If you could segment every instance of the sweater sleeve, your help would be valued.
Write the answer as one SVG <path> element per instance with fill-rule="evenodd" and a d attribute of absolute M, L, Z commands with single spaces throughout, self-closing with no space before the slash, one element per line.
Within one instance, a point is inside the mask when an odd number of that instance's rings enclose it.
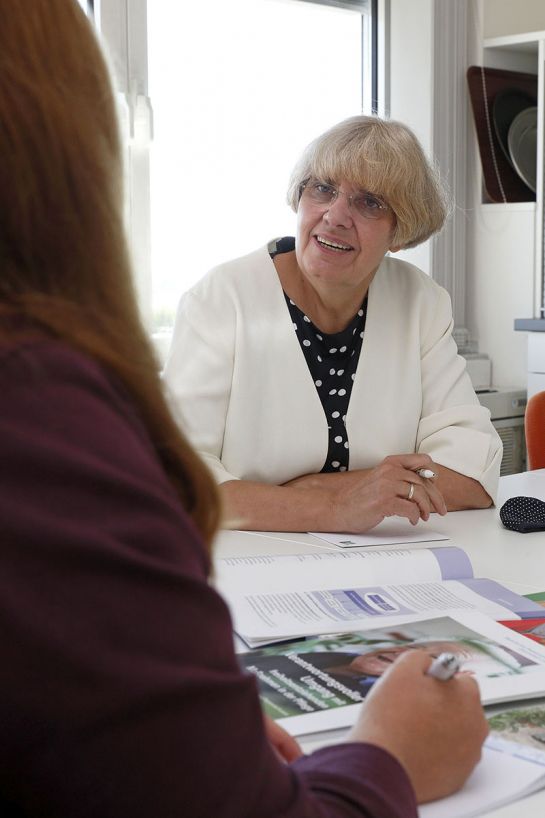
<path fill-rule="evenodd" d="M 427 325 L 423 328 L 421 358 L 423 406 L 418 428 L 416 451 L 429 454 L 436 462 L 479 481 L 494 501 L 496 497 L 502 454 L 501 440 L 491 423 L 489 410 L 479 403 L 466 370 L 463 359 L 458 355 L 456 345 L 451 333 L 453 324 L 450 298 L 443 288 L 435 288 L 436 298 L 433 310 L 429 310 Z"/>
<path fill-rule="evenodd" d="M 214 275 L 209 275 L 197 288 L 185 294 L 179 303 L 172 341 L 164 371 L 164 378 L 171 409 L 185 433 L 209 467 L 218 483 L 237 478 L 226 469 L 221 460 L 226 420 L 229 406 L 234 365 L 236 318 L 232 301 L 225 297 L 225 290 L 213 285 Z"/>
<path fill-rule="evenodd" d="M 254 678 L 241 672 L 233 650 L 231 624 L 226 606 L 206 580 L 208 562 L 201 541 L 166 478 L 137 413 L 122 389 L 91 360 L 59 344 L 42 343 L 0 356 L 2 468 L 0 472 L 0 724 L 0 813 L 6 805 L 31 818 L 47 815 L 57 818 L 150 818 L 211 818 L 410 818 L 416 815 L 414 796 L 406 774 L 396 760 L 378 748 L 360 743 L 322 749 L 290 766 L 280 763 L 266 741 Z"/>

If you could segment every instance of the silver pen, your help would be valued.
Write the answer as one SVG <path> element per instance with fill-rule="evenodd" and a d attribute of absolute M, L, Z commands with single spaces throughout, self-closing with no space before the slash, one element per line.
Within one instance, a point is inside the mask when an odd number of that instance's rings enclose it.
<path fill-rule="evenodd" d="M 460 669 L 460 661 L 454 654 L 444 652 L 434 659 L 425 674 L 432 676 L 438 680 L 445 681 L 453 677 Z"/>
<path fill-rule="evenodd" d="M 436 477 L 436 473 L 430 469 L 425 468 L 421 468 L 415 470 L 418 475 L 423 478 L 430 479 L 434 478 Z"/>

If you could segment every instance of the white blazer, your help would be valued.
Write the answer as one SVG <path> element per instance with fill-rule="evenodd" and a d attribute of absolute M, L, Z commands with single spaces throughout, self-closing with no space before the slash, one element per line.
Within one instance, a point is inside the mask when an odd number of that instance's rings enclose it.
<path fill-rule="evenodd" d="M 182 428 L 220 483 L 235 478 L 280 484 L 301 475 L 321 471 L 328 449 L 328 423 L 292 323 L 277 273 L 266 246 L 250 254 L 214 268 L 180 300 L 172 344 L 164 372 L 170 402 Z M 438 463 L 478 480 L 494 500 L 496 494 L 503 444 L 490 421 L 490 413 L 478 401 L 451 334 L 453 323 L 449 294 L 415 266 L 389 257 L 384 259 L 369 288 L 366 327 L 346 419 L 351 469 L 374 467 L 390 454 L 426 452 Z"/>

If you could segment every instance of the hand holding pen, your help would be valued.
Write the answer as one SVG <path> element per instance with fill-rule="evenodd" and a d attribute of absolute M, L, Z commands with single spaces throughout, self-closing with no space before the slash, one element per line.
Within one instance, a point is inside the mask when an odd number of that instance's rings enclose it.
<path fill-rule="evenodd" d="M 479 688 L 474 679 L 464 674 L 456 675 L 457 659 L 453 654 L 441 655 L 430 664 L 429 655 L 423 650 L 407 650 L 399 657 L 376 683 L 366 698 L 357 724 L 348 739 L 363 741 L 382 747 L 399 760 L 408 774 L 415 791 L 418 802 L 422 803 L 448 795 L 460 787 L 478 762 L 488 727 L 480 702 Z M 438 674 L 442 674 L 442 681 L 436 681 Z"/>
<path fill-rule="evenodd" d="M 433 660 L 426 672 L 426 674 L 435 678 L 441 681 L 446 681 L 452 678 L 460 669 L 460 660 L 452 653 L 445 652 L 441 654 Z"/>

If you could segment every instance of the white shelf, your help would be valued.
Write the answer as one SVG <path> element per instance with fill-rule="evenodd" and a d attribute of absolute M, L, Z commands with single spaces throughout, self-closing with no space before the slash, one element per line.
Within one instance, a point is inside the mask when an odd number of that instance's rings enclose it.
<path fill-rule="evenodd" d="M 505 49 L 537 54 L 538 46 L 538 41 L 545 38 L 545 30 L 524 33 L 516 35 L 510 35 L 492 38 L 486 38 L 483 43 L 484 48 L 505 48 Z"/>
<path fill-rule="evenodd" d="M 545 159 L 543 146 L 545 129 L 545 30 L 537 30 L 524 33 L 506 36 L 487 38 L 483 41 L 483 62 L 488 67 L 535 74 L 537 78 L 537 105 L 538 109 L 537 136 L 537 202 L 503 203 L 481 203 L 481 212 L 488 219 L 492 213 L 513 214 L 512 226 L 505 229 L 511 232 L 513 241 L 517 241 L 516 231 L 520 228 L 520 217 L 514 216 L 517 212 L 532 213 L 535 224 L 534 233 L 533 269 L 528 271 L 533 280 L 533 315 L 540 314 L 543 301 L 544 277 L 544 243 L 543 238 L 544 220 L 543 192 Z"/>
<path fill-rule="evenodd" d="M 536 213 L 536 204 L 535 200 L 530 202 L 506 202 L 508 203 L 500 202 L 489 202 L 481 203 L 480 206 L 483 210 L 488 211 L 514 212 L 515 211 Z"/>

